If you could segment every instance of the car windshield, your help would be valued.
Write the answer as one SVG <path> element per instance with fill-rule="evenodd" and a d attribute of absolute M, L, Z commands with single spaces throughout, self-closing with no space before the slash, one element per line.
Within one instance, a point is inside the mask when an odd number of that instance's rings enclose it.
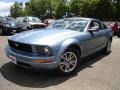
<path fill-rule="evenodd" d="M 13 18 L 9 18 L 5 17 L 7 18 L 3 18 L 3 22 L 12 23 L 12 22 L 16 22 L 17 21 Z"/>
<path fill-rule="evenodd" d="M 28 21 L 33 22 L 41 22 L 41 20 L 39 18 L 35 17 L 30 17 L 29 16 Z"/>
<path fill-rule="evenodd" d="M 57 20 L 55 23 L 50 26 L 50 27 L 55 28 L 69 29 L 77 31 L 79 31 L 83 32 L 87 25 L 88 21 L 89 20 L 81 19 L 60 19 L 62 20 Z"/>

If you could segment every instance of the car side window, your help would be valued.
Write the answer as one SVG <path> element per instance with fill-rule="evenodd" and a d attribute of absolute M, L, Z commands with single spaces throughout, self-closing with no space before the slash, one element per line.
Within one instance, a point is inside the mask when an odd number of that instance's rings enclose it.
<path fill-rule="evenodd" d="M 108 29 L 106 25 L 102 23 L 101 24 L 101 30 Z"/>
<path fill-rule="evenodd" d="M 25 16 L 24 20 L 27 21 L 27 18 Z"/>
<path fill-rule="evenodd" d="M 99 22 L 97 21 L 92 21 L 90 24 L 89 28 L 91 29 L 93 27 L 98 27 L 99 30 L 101 27 Z"/>

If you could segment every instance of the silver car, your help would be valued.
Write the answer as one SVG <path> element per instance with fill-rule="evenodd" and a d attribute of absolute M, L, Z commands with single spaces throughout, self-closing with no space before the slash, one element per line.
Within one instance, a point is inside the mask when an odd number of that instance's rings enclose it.
<path fill-rule="evenodd" d="M 38 30 L 32 31 L 34 30 L 24 32 L 19 34 L 14 35 L 8 38 L 8 44 L 6 47 L 6 54 L 11 60 L 11 61 L 17 65 L 24 67 L 30 68 L 53 69 L 57 70 L 60 73 L 64 75 L 67 75 L 72 74 L 76 72 L 76 69 L 79 64 L 77 64 L 81 61 L 81 57 L 82 58 L 98 51 L 102 49 L 103 49 L 104 52 L 109 53 L 111 50 L 112 34 L 112 30 L 108 29 L 101 21 L 95 19 L 87 18 L 64 18 L 66 19 L 62 19 L 58 20 L 52 25 L 48 28 L 42 30 Z"/>
<path fill-rule="evenodd" d="M 23 17 L 18 17 L 16 18 L 18 25 L 23 29 L 21 30 L 26 30 L 37 29 L 44 28 L 46 25 L 44 23 L 43 24 L 39 18 L 30 16 L 27 16 Z"/>

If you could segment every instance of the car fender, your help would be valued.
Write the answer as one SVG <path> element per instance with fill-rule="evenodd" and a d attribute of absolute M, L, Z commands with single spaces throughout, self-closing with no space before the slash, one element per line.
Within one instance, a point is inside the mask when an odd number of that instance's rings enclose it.
<path fill-rule="evenodd" d="M 113 33 L 111 29 L 109 30 L 108 28 L 109 32 L 107 32 L 105 42 L 105 47 L 107 44 L 108 40 L 113 38 Z"/>
<path fill-rule="evenodd" d="M 77 39 L 71 38 L 69 39 L 68 39 L 64 41 L 63 42 L 60 47 L 58 53 L 58 57 L 57 55 L 59 61 L 60 59 L 60 58 L 63 54 L 68 48 L 69 47 L 72 45 L 74 45 L 74 44 L 79 46 L 81 48 L 79 49 L 82 49 L 80 45 L 79 45 L 79 41 Z"/>

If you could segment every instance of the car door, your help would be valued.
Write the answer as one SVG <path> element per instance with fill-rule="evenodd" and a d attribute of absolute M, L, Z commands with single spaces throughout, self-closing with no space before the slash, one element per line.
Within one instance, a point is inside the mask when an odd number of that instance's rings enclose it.
<path fill-rule="evenodd" d="M 23 29 L 26 30 L 27 30 L 28 22 L 28 21 L 27 17 L 24 17 L 22 23 L 23 21 Z"/>
<path fill-rule="evenodd" d="M 87 35 L 87 40 L 88 38 L 86 45 L 87 43 L 87 54 L 90 54 L 95 52 L 103 48 L 105 39 L 105 36 L 104 29 L 102 29 L 101 24 L 102 23 L 96 20 L 92 20 L 94 21 L 91 21 L 90 25 L 89 25 L 87 33 L 86 31 Z M 98 31 L 93 31 L 89 32 L 89 28 L 90 29 L 93 27 L 98 27 Z"/>

